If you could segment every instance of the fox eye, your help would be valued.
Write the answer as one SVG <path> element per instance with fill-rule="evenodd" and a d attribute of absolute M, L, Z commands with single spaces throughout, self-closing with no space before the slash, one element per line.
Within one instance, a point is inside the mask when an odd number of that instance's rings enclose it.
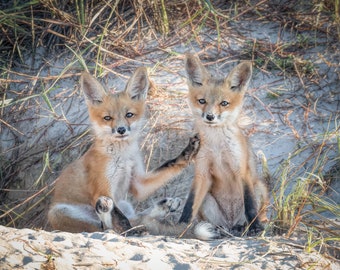
<path fill-rule="evenodd" d="M 225 101 L 223 101 L 219 104 L 222 106 L 228 106 L 229 104 L 229 102 Z"/>
<path fill-rule="evenodd" d="M 112 120 L 112 117 L 111 116 L 105 116 L 102 118 L 106 121 L 108 121 Z"/>
<path fill-rule="evenodd" d="M 201 104 L 205 104 L 206 102 L 206 100 L 204 99 L 200 99 L 197 101 Z"/>
<path fill-rule="evenodd" d="M 235 91 L 240 87 L 236 85 L 232 85 L 234 86 L 231 86 L 231 90 L 234 91 Z"/>
<path fill-rule="evenodd" d="M 126 114 L 126 118 L 130 118 L 134 116 L 134 114 L 130 112 L 129 112 L 127 113 Z"/>

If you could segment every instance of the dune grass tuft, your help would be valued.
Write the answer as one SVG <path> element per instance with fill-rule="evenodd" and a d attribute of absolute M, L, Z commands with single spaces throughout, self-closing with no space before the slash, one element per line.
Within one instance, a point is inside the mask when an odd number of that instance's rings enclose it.
<path fill-rule="evenodd" d="M 339 123 L 339 112 L 330 112 L 336 127 L 323 134 L 313 134 L 315 141 L 303 141 L 304 136 L 289 120 L 292 105 L 303 107 L 308 128 L 308 114 L 318 115 L 317 108 L 320 96 L 313 96 L 307 90 L 309 84 L 321 85 L 326 74 L 320 73 L 317 66 L 321 62 L 333 72 L 340 69 L 336 56 L 330 60 L 320 52 L 314 62 L 304 56 L 304 51 L 322 46 L 335 54 L 340 40 L 340 0 L 306 1 L 219 1 L 199 0 L 179 1 L 151 0 L 138 1 L 128 0 L 69 0 L 12 0 L 0 2 L 0 134 L 6 134 L 7 140 L 0 143 L 0 224 L 19 228 L 28 227 L 46 228 L 46 211 L 54 181 L 63 167 L 85 152 L 92 140 L 89 130 L 85 107 L 74 108 L 74 104 L 82 104 L 77 81 L 81 71 L 86 69 L 105 82 L 110 75 L 123 82 L 137 65 L 151 65 L 151 74 L 158 72 L 168 72 L 182 78 L 182 68 L 168 67 L 168 63 L 182 61 L 182 52 L 173 48 L 177 45 L 191 50 L 193 42 L 201 55 L 212 54 L 209 64 L 218 64 L 243 59 L 252 59 L 255 67 L 266 74 L 276 73 L 284 79 L 297 78 L 299 89 L 303 89 L 302 99 L 297 98 L 295 94 L 285 95 L 284 90 L 266 87 L 270 101 L 280 102 L 284 98 L 289 101 L 287 112 L 282 122 L 288 126 L 301 146 L 282 161 L 273 177 L 272 188 L 272 216 L 267 231 L 287 235 L 303 234 L 307 238 L 305 250 L 317 249 L 338 258 L 339 227 L 330 216 L 339 217 L 339 204 L 327 198 L 332 181 L 339 181 L 340 156 L 329 158 L 330 151 L 340 152 Z M 172 90 L 157 89 L 151 92 L 148 102 L 151 108 L 149 127 L 145 129 L 142 145 L 147 155 L 145 162 L 148 169 L 171 156 L 173 151 L 180 149 L 181 145 L 167 144 L 168 140 L 176 143 L 176 134 L 187 138 L 191 125 L 183 94 L 175 88 L 181 83 L 164 82 L 164 87 Z M 289 40 L 279 34 L 277 40 L 246 38 L 241 31 L 243 21 L 251 21 L 279 25 L 282 31 L 288 29 L 292 36 Z M 181 186 L 175 190 L 163 190 L 162 195 L 186 194 L 187 187 Z M 313 153 L 301 164 L 295 164 L 295 158 L 305 150 Z M 28 133 L 21 123 L 26 121 L 34 127 Z M 236 52 L 231 41 L 241 43 L 241 49 Z M 328 93 L 335 102 L 339 102 L 336 91 Z M 53 126 L 60 126 L 64 129 L 59 135 Z M 65 80 L 74 88 L 69 90 L 64 84 Z M 49 55 L 56 55 L 54 63 L 50 62 Z M 178 187 L 184 181 L 177 179 L 175 183 Z M 265 109 L 272 115 L 273 106 Z M 215 41 L 208 33 L 215 33 Z M 269 175 L 267 164 L 263 170 Z M 188 185 L 191 176 L 186 176 Z"/>

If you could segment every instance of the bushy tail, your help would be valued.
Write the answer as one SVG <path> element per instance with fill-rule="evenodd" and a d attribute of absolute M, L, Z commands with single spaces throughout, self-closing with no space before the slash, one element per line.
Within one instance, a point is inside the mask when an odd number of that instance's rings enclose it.
<path fill-rule="evenodd" d="M 201 240 L 205 240 L 205 241 L 217 239 L 221 238 L 222 236 L 220 232 L 217 227 L 208 222 L 201 222 L 194 226 L 194 233 L 195 237 Z"/>

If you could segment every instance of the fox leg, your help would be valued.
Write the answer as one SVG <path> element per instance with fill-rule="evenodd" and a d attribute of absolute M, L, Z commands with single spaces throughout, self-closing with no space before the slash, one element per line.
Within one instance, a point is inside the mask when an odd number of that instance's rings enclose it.
<path fill-rule="evenodd" d="M 59 230 L 71 232 L 75 233 L 84 232 L 89 232 L 102 231 L 102 226 L 101 222 L 96 213 L 94 208 L 90 205 L 81 204 L 77 204 L 57 203 L 49 210 L 48 215 L 48 219 L 54 230 Z"/>
<path fill-rule="evenodd" d="M 156 235 L 179 236 L 186 228 L 177 227 L 171 218 L 171 213 L 176 212 L 180 207 L 181 203 L 181 199 L 177 198 L 164 198 L 142 212 L 138 213 L 138 220 L 134 220 L 139 224 L 143 224 L 145 228 L 148 233 L 152 235 Z"/>
<path fill-rule="evenodd" d="M 150 195 L 158 189 L 166 184 L 172 178 L 181 172 L 189 163 L 198 152 L 199 146 L 200 141 L 198 135 L 193 136 L 195 137 L 191 137 L 189 143 L 186 148 L 182 151 L 180 155 L 173 159 L 166 162 L 158 168 L 148 173 L 144 176 L 139 179 L 134 180 L 131 184 L 131 193 L 139 200 L 144 200 Z"/>
<path fill-rule="evenodd" d="M 155 204 L 155 205 L 148 209 L 140 213 L 142 215 L 146 215 L 152 218 L 155 218 L 159 220 L 165 219 L 170 213 L 176 212 L 179 208 L 182 200 L 179 198 L 169 198 L 169 197 L 161 200 Z"/>
<path fill-rule="evenodd" d="M 165 198 L 154 205 L 148 209 L 139 214 L 139 224 L 143 224 L 148 232 L 153 235 L 163 235 L 180 237 L 191 238 L 197 238 L 203 240 L 209 240 L 216 239 L 221 237 L 220 233 L 215 226 L 207 222 L 201 222 L 197 224 L 183 224 L 185 223 L 178 224 L 174 224 L 166 218 L 168 217 L 170 213 L 175 212 L 180 208 L 181 200 L 178 198 Z"/>
<path fill-rule="evenodd" d="M 115 206 L 113 200 L 109 197 L 104 196 L 100 196 L 97 201 L 96 204 L 95 209 L 98 216 L 102 224 L 104 230 L 108 229 L 112 229 L 117 232 L 120 233 L 124 232 L 132 228 L 129 221 L 119 208 Z"/>
<path fill-rule="evenodd" d="M 205 199 L 201 207 L 200 211 L 200 215 L 202 219 L 211 223 L 216 226 L 231 228 L 233 226 L 227 220 L 224 213 L 221 209 L 220 205 L 219 204 L 213 196 L 209 193 L 205 196 Z"/>
<path fill-rule="evenodd" d="M 175 224 L 171 224 L 170 220 L 165 220 L 171 213 L 175 212 L 179 209 L 182 200 L 178 198 L 169 198 L 169 197 L 161 200 L 150 207 L 141 212 L 137 213 L 133 213 L 130 220 L 132 225 L 136 226 L 141 225 L 145 226 L 146 230 L 153 234 L 157 234 L 156 231 L 158 231 L 161 226 L 161 223 L 168 224 L 171 226 Z M 124 201 L 125 206 L 123 206 L 123 213 L 127 209 L 133 206 L 129 203 Z M 127 211 L 130 212 L 130 210 Z"/>
<path fill-rule="evenodd" d="M 211 185 L 211 181 L 208 167 L 204 169 L 204 163 L 200 164 L 197 161 L 196 168 L 199 168 L 199 173 L 195 172 L 195 177 L 192 188 L 190 192 L 179 221 L 181 223 L 188 223 L 192 221 L 197 215 L 208 192 L 209 192 Z"/>
<path fill-rule="evenodd" d="M 255 195 L 254 188 L 252 185 L 245 183 L 244 188 L 244 199 L 245 215 L 247 220 L 250 225 L 249 230 L 252 233 L 257 233 L 263 231 L 263 225 L 261 224 L 258 209 L 258 207 Z"/>

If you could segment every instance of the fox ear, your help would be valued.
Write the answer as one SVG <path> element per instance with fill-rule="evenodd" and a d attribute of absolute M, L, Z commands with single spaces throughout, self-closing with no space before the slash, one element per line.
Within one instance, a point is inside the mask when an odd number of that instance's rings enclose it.
<path fill-rule="evenodd" d="M 240 92 L 246 89 L 250 81 L 252 74 L 252 63 L 249 61 L 244 61 L 235 67 L 230 73 L 225 80 L 225 82 L 228 81 L 230 82 L 230 87 L 232 91 L 235 91 Z"/>
<path fill-rule="evenodd" d="M 93 104 L 101 103 L 103 100 L 104 96 L 107 96 L 106 92 L 100 83 L 92 76 L 88 73 L 84 71 L 81 75 L 80 82 L 81 88 L 83 91 L 85 95 L 87 101 L 91 102 Z"/>
<path fill-rule="evenodd" d="M 188 77 L 188 82 L 193 86 L 202 86 L 209 76 L 209 74 L 206 69 L 202 64 L 198 57 L 197 57 L 192 54 L 186 54 L 185 63 L 185 67 Z"/>
<path fill-rule="evenodd" d="M 147 70 L 145 67 L 138 67 L 132 76 L 129 80 L 125 89 L 125 90 L 129 95 L 132 99 L 141 100 L 145 100 L 146 98 L 149 87 L 149 82 Z"/>

